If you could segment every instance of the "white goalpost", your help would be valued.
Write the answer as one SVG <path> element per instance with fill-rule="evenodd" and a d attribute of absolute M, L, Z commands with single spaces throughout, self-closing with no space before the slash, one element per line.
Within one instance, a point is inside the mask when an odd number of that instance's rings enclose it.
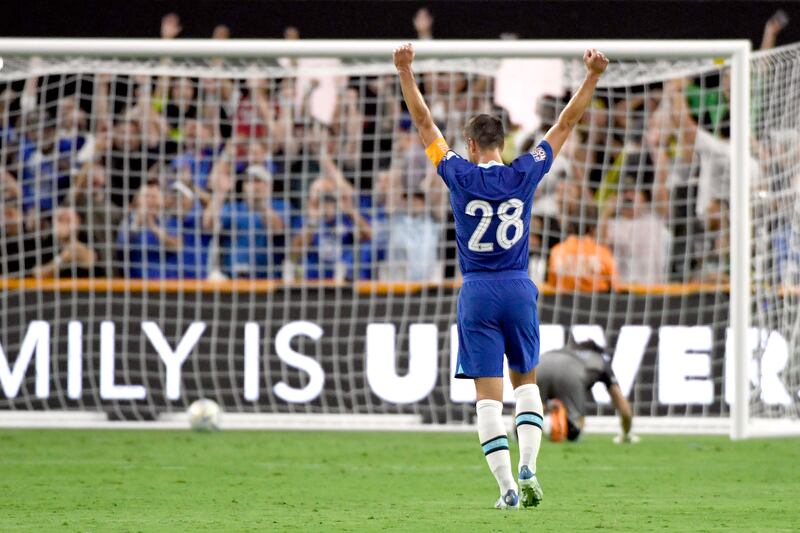
<path fill-rule="evenodd" d="M 194 399 L 208 397 L 220 402 L 232 427 L 308 427 L 463 429 L 471 424 L 471 385 L 450 378 L 457 343 L 453 327 L 459 281 L 446 193 L 425 165 L 395 84 L 391 55 L 395 40 L 298 40 L 0 39 L 0 169 L 6 213 L 0 276 L 0 425 L 93 426 L 106 419 L 170 428 Z M 634 408 L 636 432 L 728 433 L 732 439 L 800 433 L 800 313 L 795 310 L 800 278 L 800 219 L 796 207 L 800 161 L 797 132 L 799 51 L 796 46 L 753 54 L 747 40 L 671 41 L 415 41 L 420 83 L 451 146 L 457 147 L 465 119 L 478 112 L 510 113 L 508 144 L 524 150 L 525 120 L 540 129 L 576 84 L 575 62 L 589 46 L 603 51 L 612 61 L 594 106 L 535 197 L 531 272 L 541 289 L 542 351 L 563 346 L 569 335 L 597 340 L 614 354 L 613 367 Z M 552 247 L 591 226 L 613 253 L 623 279 L 614 290 L 602 294 L 560 289 L 546 273 Z M 501 73 L 511 59 L 552 61 L 530 64 L 558 82 L 537 88 L 538 102 L 500 101 Z M 640 215 L 656 229 L 647 252 L 628 249 L 615 216 L 635 222 Z M 606 394 L 595 390 L 588 430 L 607 431 L 615 424 Z"/>

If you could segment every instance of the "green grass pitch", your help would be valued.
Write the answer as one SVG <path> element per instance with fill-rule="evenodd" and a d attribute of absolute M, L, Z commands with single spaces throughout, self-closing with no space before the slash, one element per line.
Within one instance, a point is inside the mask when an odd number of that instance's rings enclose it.
<path fill-rule="evenodd" d="M 635 446 L 614 446 L 609 436 L 590 436 L 578 444 L 543 444 L 538 471 L 546 497 L 541 508 L 508 513 L 491 509 L 498 492 L 480 451 L 476 435 L 428 433 L 258 432 L 223 432 L 212 434 L 181 432 L 107 430 L 96 431 L 0 430 L 0 484 L 2 488 L 0 531 L 340 531 L 383 530 L 428 531 L 670 531 L 797 531 L 800 527 L 800 439 L 733 441 L 720 437 L 645 437 Z"/>

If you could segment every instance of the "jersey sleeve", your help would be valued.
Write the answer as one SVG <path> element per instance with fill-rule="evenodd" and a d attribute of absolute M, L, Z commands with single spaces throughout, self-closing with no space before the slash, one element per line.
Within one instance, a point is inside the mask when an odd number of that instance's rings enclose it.
<path fill-rule="evenodd" d="M 451 189 L 457 184 L 462 182 L 461 178 L 467 175 L 474 165 L 467 161 L 451 150 L 443 138 L 439 138 L 426 148 L 426 154 L 433 165 L 437 168 L 437 172 L 443 180 L 448 188 Z"/>
<path fill-rule="evenodd" d="M 522 155 L 518 157 L 511 163 L 511 167 L 525 174 L 529 179 L 533 179 L 537 184 L 550 169 L 553 162 L 553 154 L 552 149 L 547 141 L 543 140 L 530 152 Z"/>

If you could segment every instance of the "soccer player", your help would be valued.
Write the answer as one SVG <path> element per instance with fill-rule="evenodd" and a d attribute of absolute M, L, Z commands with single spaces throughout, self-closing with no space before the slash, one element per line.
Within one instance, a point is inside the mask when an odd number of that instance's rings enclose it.
<path fill-rule="evenodd" d="M 587 72 L 584 80 L 543 140 L 534 150 L 515 159 L 509 167 L 502 164 L 501 154 L 504 143 L 504 131 L 500 118 L 482 114 L 471 118 L 464 129 L 468 160 L 450 150 L 434 120 L 417 85 L 412 69 L 414 51 L 411 43 L 396 48 L 393 55 L 404 99 L 429 157 L 448 188 L 455 221 L 460 267 L 464 281 L 458 300 L 457 323 L 459 342 L 457 378 L 473 379 L 476 387 L 478 434 L 489 466 L 500 488 L 500 497 L 494 506 L 502 509 L 524 507 L 536 506 L 542 501 L 542 490 L 536 476 L 536 462 L 542 435 L 543 409 L 535 372 L 539 356 L 539 337 L 537 311 L 538 290 L 528 276 L 528 248 L 532 198 L 536 188 L 591 101 L 596 84 L 608 65 L 606 57 L 595 49 L 586 50 L 583 57 Z M 507 359 L 516 402 L 516 420 L 520 451 L 518 470 L 519 489 L 512 473 L 507 434 L 502 419 L 503 377 L 503 353 Z"/>
<path fill-rule="evenodd" d="M 569 346 L 543 354 L 537 369 L 537 380 L 544 402 L 550 406 L 550 429 L 551 440 L 558 442 L 567 439 L 571 441 L 577 440 L 583 428 L 586 405 L 586 395 L 596 383 L 603 383 L 608 390 L 612 403 L 619 413 L 621 432 L 614 441 L 618 443 L 637 443 L 639 438 L 631 433 L 632 419 L 631 407 L 621 390 L 603 348 L 590 340 L 577 344 L 571 336 Z M 545 423 L 545 433 L 549 429 Z"/>

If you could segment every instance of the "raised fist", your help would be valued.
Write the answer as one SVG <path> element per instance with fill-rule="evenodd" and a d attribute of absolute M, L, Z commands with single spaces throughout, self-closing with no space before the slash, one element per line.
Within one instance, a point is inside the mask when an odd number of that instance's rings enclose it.
<path fill-rule="evenodd" d="M 393 55 L 394 64 L 398 70 L 408 68 L 410 67 L 414 57 L 414 52 L 413 47 L 410 43 L 402 45 L 394 50 Z"/>
<path fill-rule="evenodd" d="M 587 49 L 584 54 L 583 60 L 586 67 L 589 72 L 600 75 L 605 71 L 609 61 L 603 53 L 595 49 Z"/>

